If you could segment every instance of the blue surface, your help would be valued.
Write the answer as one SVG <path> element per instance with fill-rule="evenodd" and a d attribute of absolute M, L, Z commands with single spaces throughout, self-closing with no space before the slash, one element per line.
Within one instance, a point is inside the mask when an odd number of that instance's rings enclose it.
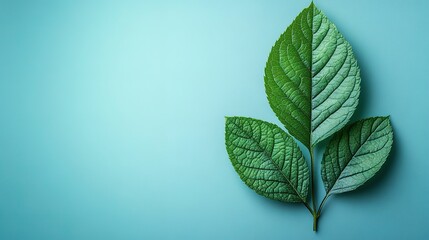
<path fill-rule="evenodd" d="M 11 240 L 130 239 L 343 239 L 344 234 L 350 239 L 427 239 L 429 235 L 428 149 L 429 123 L 428 101 L 429 91 L 428 69 L 429 39 L 428 1 L 371 1 L 317 0 L 317 4 L 337 26 L 353 46 L 362 71 L 362 87 L 361 100 L 354 119 L 390 114 L 395 133 L 394 150 L 377 178 L 355 192 L 329 199 L 319 223 L 319 233 L 312 233 L 312 217 L 302 205 L 284 204 L 260 197 L 242 183 L 229 162 L 224 145 L 224 116 L 237 115 L 254 117 L 279 124 L 266 99 L 263 84 L 263 70 L 271 47 L 279 36 L 309 1 L 151 1 L 83 1 L 1 1 L 0 6 L 0 239 Z M 318 174 L 318 202 L 323 196 L 323 187 Z"/>

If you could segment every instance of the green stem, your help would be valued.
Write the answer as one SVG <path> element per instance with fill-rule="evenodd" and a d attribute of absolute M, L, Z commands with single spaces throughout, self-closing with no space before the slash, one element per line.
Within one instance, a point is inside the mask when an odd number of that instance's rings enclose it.
<path fill-rule="evenodd" d="M 303 203 L 305 206 L 309 211 L 313 216 L 315 211 L 316 210 L 311 209 L 311 208 L 308 204 L 307 202 L 303 202 Z"/>
<path fill-rule="evenodd" d="M 316 231 L 317 231 L 317 220 L 318 216 L 316 213 L 316 204 L 315 191 L 314 172 L 314 151 L 313 147 L 310 147 L 310 151 L 311 163 L 311 179 L 312 199 L 313 209 L 312 213 L 313 217 L 313 230 Z"/>
<path fill-rule="evenodd" d="M 313 216 L 313 231 L 317 232 L 317 224 L 318 218 L 319 216 L 315 214 Z"/>
<path fill-rule="evenodd" d="M 325 203 L 329 196 L 329 194 L 326 194 L 321 203 L 319 206 L 319 208 L 317 212 L 317 217 L 319 217 L 321 213 L 322 209 L 325 204 Z"/>

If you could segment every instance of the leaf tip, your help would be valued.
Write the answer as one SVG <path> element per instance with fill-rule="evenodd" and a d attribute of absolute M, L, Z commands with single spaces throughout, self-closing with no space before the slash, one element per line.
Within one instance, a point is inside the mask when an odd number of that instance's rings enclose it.
<path fill-rule="evenodd" d="M 380 117 L 384 120 L 388 120 L 387 121 L 389 125 L 391 121 L 391 116 L 389 115 L 384 116 Z"/>
<path fill-rule="evenodd" d="M 311 2 L 308 8 L 317 8 L 314 3 L 314 1 L 311 1 Z"/>

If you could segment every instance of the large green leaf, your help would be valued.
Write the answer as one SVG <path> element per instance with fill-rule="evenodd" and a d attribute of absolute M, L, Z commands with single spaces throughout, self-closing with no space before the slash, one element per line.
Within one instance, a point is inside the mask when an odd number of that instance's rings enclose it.
<path fill-rule="evenodd" d="M 298 15 L 294 21 L 280 37 L 272 48 L 265 70 L 265 86 L 268 99 L 271 107 L 279 119 L 291 134 L 309 148 L 331 135 L 345 126 L 351 117 L 357 105 L 360 91 L 360 72 L 350 45 L 339 32 L 334 24 L 312 3 Z"/>
<path fill-rule="evenodd" d="M 361 120 L 347 127 L 343 130 L 335 135 L 326 148 L 322 162 L 322 178 L 326 189 L 327 195 L 345 192 L 353 190 L 365 183 L 369 179 L 374 176 L 384 163 L 388 156 L 392 146 L 393 140 L 393 132 L 390 124 L 389 117 L 377 117 Z"/>
<path fill-rule="evenodd" d="M 228 117 L 226 120 L 226 147 L 232 164 L 242 180 L 251 188 L 259 194 L 269 198 L 286 202 L 305 202 L 308 194 L 309 178 L 309 170 L 306 162 L 298 146 L 290 136 L 276 125 L 266 122 L 254 119 L 241 117 Z"/>

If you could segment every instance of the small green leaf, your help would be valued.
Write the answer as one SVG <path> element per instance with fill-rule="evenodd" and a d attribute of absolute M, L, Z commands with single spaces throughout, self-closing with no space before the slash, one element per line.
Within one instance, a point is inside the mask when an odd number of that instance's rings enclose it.
<path fill-rule="evenodd" d="M 374 176 L 384 163 L 388 156 L 392 146 L 393 140 L 393 131 L 391 127 L 389 117 L 375 117 L 362 120 L 350 125 L 335 135 L 326 148 L 322 162 L 322 178 L 326 189 L 327 195 L 345 192 L 353 190 L 365 183 L 369 179 Z"/>
<path fill-rule="evenodd" d="M 254 119 L 241 117 L 227 117 L 226 122 L 225 136 L 227 152 L 236 171 L 244 182 L 247 185 L 259 194 L 272 199 L 287 202 L 305 202 L 308 194 L 309 178 L 309 170 L 306 162 L 298 146 L 290 136 L 276 125 L 266 122 Z"/>
<path fill-rule="evenodd" d="M 285 126 L 291 135 L 303 143 L 308 148 L 325 139 L 345 126 L 354 112 L 357 105 L 360 91 L 360 71 L 350 45 L 339 32 L 334 24 L 312 3 L 298 15 L 293 22 L 280 37 L 272 48 L 265 70 L 265 85 L 267 97 L 271 107 L 279 119 Z"/>

